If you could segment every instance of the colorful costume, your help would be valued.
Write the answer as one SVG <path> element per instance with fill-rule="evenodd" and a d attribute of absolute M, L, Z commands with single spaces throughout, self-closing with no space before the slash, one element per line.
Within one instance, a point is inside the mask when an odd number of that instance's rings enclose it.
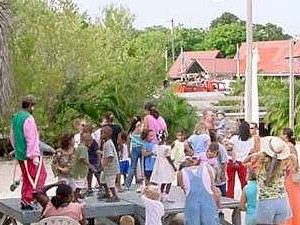
<path fill-rule="evenodd" d="M 27 206 L 32 202 L 33 198 L 32 193 L 34 189 L 44 186 L 45 181 L 47 173 L 40 153 L 39 144 L 39 137 L 37 129 L 34 118 L 29 112 L 25 111 L 19 111 L 13 115 L 11 127 L 11 143 L 14 149 L 15 153 L 15 159 L 19 161 L 19 163 L 22 175 L 22 179 L 21 202 L 22 206 Z"/>

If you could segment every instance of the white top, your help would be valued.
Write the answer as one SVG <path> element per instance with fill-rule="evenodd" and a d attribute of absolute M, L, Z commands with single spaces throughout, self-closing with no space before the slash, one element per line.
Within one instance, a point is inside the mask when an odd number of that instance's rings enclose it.
<path fill-rule="evenodd" d="M 236 162 L 237 161 L 243 162 L 246 159 L 249 154 L 251 150 L 254 146 L 254 138 L 252 137 L 245 141 L 240 140 L 238 135 L 233 135 L 235 136 L 232 136 L 229 142 L 233 144 L 233 152 L 235 155 Z"/>
<path fill-rule="evenodd" d="M 82 134 L 78 133 L 74 135 L 74 139 L 75 143 L 74 147 L 77 148 L 81 142 L 81 135 Z"/>
<path fill-rule="evenodd" d="M 166 157 L 170 157 L 171 153 L 171 146 L 165 145 L 155 145 L 155 146 L 153 150 L 156 154 L 157 156 L 150 181 L 155 183 L 158 184 L 167 183 L 165 184 L 171 183 L 175 180 L 174 179 L 175 172 L 172 166 Z"/>
<path fill-rule="evenodd" d="M 159 201 L 157 200 L 153 200 L 148 198 L 144 195 L 142 195 L 141 198 L 143 200 L 146 210 L 146 216 L 145 225 L 162 225 L 162 221 L 161 219 L 165 212 L 164 213 L 164 208 L 163 204 Z"/>
<path fill-rule="evenodd" d="M 125 161 L 129 160 L 128 145 L 127 144 L 123 144 L 122 147 L 120 161 Z"/>
<path fill-rule="evenodd" d="M 208 170 L 208 166 L 210 165 L 201 165 L 199 166 L 203 166 L 202 176 L 202 180 L 205 188 L 206 190 L 209 194 L 213 194 L 213 192 L 211 188 L 211 180 L 210 175 Z M 192 173 L 196 174 L 198 167 L 198 166 L 196 167 L 192 167 L 184 168 L 182 171 L 182 176 L 184 188 L 186 194 L 187 196 L 190 190 L 190 182 L 188 178 L 188 174 L 187 174 L 186 170 L 191 170 L 192 172 Z"/>
<path fill-rule="evenodd" d="M 101 142 L 100 144 L 101 134 L 101 128 L 98 129 L 92 133 L 93 140 L 94 139 L 97 143 L 100 148 Z"/>

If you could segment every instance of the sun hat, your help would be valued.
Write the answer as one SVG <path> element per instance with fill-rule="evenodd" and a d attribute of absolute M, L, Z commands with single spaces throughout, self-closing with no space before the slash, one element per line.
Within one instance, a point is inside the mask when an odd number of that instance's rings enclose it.
<path fill-rule="evenodd" d="M 265 153 L 269 156 L 273 158 L 278 158 L 276 159 L 282 160 L 287 159 L 290 155 L 290 148 L 288 144 L 282 139 L 279 137 L 272 136 L 269 136 L 261 138 L 261 151 Z"/>

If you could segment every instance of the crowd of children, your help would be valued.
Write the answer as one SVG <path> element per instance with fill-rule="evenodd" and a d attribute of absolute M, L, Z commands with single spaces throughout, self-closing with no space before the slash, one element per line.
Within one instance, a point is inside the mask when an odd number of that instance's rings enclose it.
<path fill-rule="evenodd" d="M 45 217 L 53 215 L 67 215 L 84 224 L 84 212 L 80 199 L 93 195 L 92 180 L 95 176 L 99 190 L 99 199 L 104 199 L 108 202 L 119 202 L 118 192 L 134 189 L 132 182 L 134 177 L 138 190 L 142 186 L 142 199 L 146 207 L 146 225 L 160 225 L 164 214 L 164 202 L 173 203 L 170 194 L 173 184 L 181 187 L 186 196 L 183 224 L 188 225 L 219 225 L 220 196 L 236 197 L 234 191 L 237 172 L 241 184 L 242 190 L 240 209 L 246 211 L 246 225 L 265 224 L 278 224 L 293 225 L 300 224 L 300 215 L 298 203 L 294 198 L 300 194 L 300 179 L 297 152 L 294 146 L 293 131 L 289 129 L 284 129 L 281 137 L 259 137 L 257 130 L 258 124 L 241 121 L 236 132 L 229 132 L 225 112 L 217 112 L 217 118 L 212 111 L 205 111 L 203 119 L 196 127 L 195 132 L 188 137 L 184 130 L 179 130 L 174 141 L 168 139 L 168 132 L 166 123 L 152 103 L 148 103 L 145 107 L 146 116 L 142 119 L 134 116 L 129 132 L 123 131 L 119 125 L 113 123 L 114 119 L 112 114 L 108 114 L 101 119 L 101 127 L 95 128 L 83 119 L 76 121 L 75 126 L 79 132 L 75 135 L 68 133 L 61 136 L 59 143 L 59 147 L 55 152 L 52 162 L 52 170 L 60 183 L 35 190 L 34 197 L 40 202 L 44 209 L 43 213 Z M 56 196 L 50 199 L 46 196 L 46 190 L 57 185 Z M 132 217 L 123 217 L 121 221 L 132 221 Z"/>

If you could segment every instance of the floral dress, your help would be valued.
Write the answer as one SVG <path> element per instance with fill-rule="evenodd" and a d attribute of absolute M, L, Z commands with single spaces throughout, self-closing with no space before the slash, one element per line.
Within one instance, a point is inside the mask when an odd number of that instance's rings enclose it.
<path fill-rule="evenodd" d="M 61 149 L 57 149 L 56 153 L 54 154 L 51 166 L 54 174 L 59 180 L 61 179 L 65 179 L 72 178 L 73 176 L 71 170 L 72 172 L 72 167 L 74 163 L 75 158 L 74 151 L 72 152 L 71 153 L 65 150 Z"/>

